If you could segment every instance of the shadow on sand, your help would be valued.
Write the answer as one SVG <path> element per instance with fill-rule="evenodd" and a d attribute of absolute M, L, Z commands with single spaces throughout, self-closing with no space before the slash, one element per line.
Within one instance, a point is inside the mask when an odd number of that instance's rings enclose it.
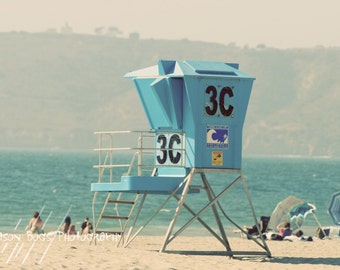
<path fill-rule="evenodd" d="M 329 265 L 340 266 L 340 258 L 337 257 L 333 258 L 325 258 L 317 257 L 319 258 L 303 257 L 272 257 L 270 258 L 266 256 L 234 256 L 233 259 L 239 260 L 259 262 L 267 263 L 290 264 L 303 264 L 318 265 L 316 264 L 325 265 Z M 165 251 L 165 253 L 185 255 L 208 256 L 227 256 L 225 251 L 180 251 L 172 250 L 170 251 Z"/>

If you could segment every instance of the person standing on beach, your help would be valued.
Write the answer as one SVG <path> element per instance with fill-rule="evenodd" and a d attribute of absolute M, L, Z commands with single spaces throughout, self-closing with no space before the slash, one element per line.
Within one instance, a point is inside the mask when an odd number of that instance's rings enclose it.
<path fill-rule="evenodd" d="M 34 211 L 33 216 L 30 221 L 28 227 L 28 232 L 33 233 L 41 234 L 44 233 L 43 228 L 42 230 L 43 224 L 43 222 L 41 218 L 40 217 L 39 212 L 35 212 Z"/>

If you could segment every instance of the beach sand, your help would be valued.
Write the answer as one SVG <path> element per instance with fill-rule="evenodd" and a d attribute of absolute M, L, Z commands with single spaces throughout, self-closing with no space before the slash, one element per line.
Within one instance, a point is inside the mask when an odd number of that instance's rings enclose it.
<path fill-rule="evenodd" d="M 272 257 L 242 255 L 231 258 L 222 254 L 225 249 L 214 237 L 192 236 L 179 236 L 171 242 L 163 253 L 159 253 L 164 237 L 160 236 L 139 236 L 132 241 L 127 248 L 117 247 L 117 238 L 112 236 L 99 238 L 95 243 L 90 241 L 90 237 L 72 237 L 36 235 L 32 238 L 25 235 L 10 235 L 2 234 L 0 241 L 0 269 L 134 269 L 212 269 L 216 270 L 223 269 L 292 269 L 296 270 L 327 269 L 340 269 L 340 238 L 321 240 L 317 238 L 310 242 L 304 241 L 266 241 L 271 253 Z M 264 251 L 251 240 L 235 236 L 227 238 L 233 251 Z"/>

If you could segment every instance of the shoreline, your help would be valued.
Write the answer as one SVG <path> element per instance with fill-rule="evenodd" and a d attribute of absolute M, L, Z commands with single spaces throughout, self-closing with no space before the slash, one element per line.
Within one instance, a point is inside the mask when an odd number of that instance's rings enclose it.
<path fill-rule="evenodd" d="M 271 253 L 271 257 L 265 256 L 253 256 L 247 255 L 230 257 L 225 255 L 225 248 L 218 240 L 213 237 L 199 236 L 179 236 L 169 244 L 164 252 L 159 252 L 164 240 L 164 236 L 137 236 L 127 248 L 117 247 L 117 238 L 110 237 L 98 239 L 97 243 L 91 242 L 87 239 L 58 237 L 44 238 L 30 238 L 24 234 L 12 234 L 13 238 L 0 239 L 0 268 L 13 269 L 25 269 L 40 268 L 59 269 L 63 268 L 80 269 L 90 269 L 94 268 L 101 269 L 137 269 L 213 269 L 218 270 L 227 269 L 292 269 L 296 270 L 315 269 L 337 269 L 340 264 L 339 238 L 321 240 L 314 237 L 313 241 L 275 241 L 267 240 L 266 243 Z M 232 251 L 264 251 L 251 240 L 235 236 L 228 238 Z"/>
<path fill-rule="evenodd" d="M 144 227 L 139 236 L 151 236 L 160 237 L 164 236 L 169 226 L 153 225 L 149 225 Z M 201 226 L 191 226 L 182 232 L 180 235 L 194 237 L 208 237 L 212 235 L 203 227 Z M 14 228 L 4 227 L 0 227 L 0 242 L 1 240 L 1 234 L 9 234 L 24 235 L 27 233 L 22 230 L 15 230 Z M 225 227 L 225 232 L 228 237 L 237 237 L 242 236 L 236 226 Z M 316 232 L 318 228 L 317 226 L 302 226 L 299 230 L 301 229 L 304 233 L 305 236 L 316 236 Z M 330 235 L 332 238 L 336 237 L 340 237 L 340 226 L 331 225 L 329 226 L 321 226 L 325 229 L 330 229 Z M 48 226 L 45 230 L 45 234 L 52 234 L 56 232 L 55 229 L 59 226 Z M 134 229 L 135 233 L 139 228 L 137 225 Z M 110 228 L 102 228 L 102 230 L 106 230 L 110 231 Z M 217 228 L 212 228 L 216 231 L 217 231 Z M 176 226 L 173 230 L 176 231 Z"/>

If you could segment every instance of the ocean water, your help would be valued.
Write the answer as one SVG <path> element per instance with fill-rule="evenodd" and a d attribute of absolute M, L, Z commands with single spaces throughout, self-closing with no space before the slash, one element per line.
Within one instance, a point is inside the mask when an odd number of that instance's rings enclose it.
<path fill-rule="evenodd" d="M 62 224 L 66 215 L 70 215 L 78 230 L 85 216 L 89 216 L 91 220 L 97 218 L 106 194 L 101 194 L 97 198 L 94 205 L 94 217 L 92 209 L 93 195 L 90 189 L 90 184 L 98 182 L 98 171 L 92 167 L 98 163 L 97 156 L 94 152 L 25 151 L 4 150 L 0 151 L 0 232 L 25 232 L 28 223 L 33 211 L 40 211 L 42 218 L 45 222 L 45 231 L 55 231 Z M 291 194 L 317 206 L 316 215 L 322 226 L 334 226 L 333 222 L 327 211 L 333 193 L 340 190 L 340 158 L 271 157 L 243 157 L 242 168 L 246 182 L 257 217 L 264 215 L 269 216 L 278 202 Z M 221 214 L 223 224 L 227 227 L 233 227 L 228 218 L 240 225 L 253 225 L 253 219 L 242 182 L 237 182 L 219 201 L 227 217 Z M 170 200 L 168 204 L 164 205 L 158 215 L 149 223 L 145 232 L 151 234 L 163 234 L 169 223 L 176 207 L 176 200 Z M 166 195 L 149 195 L 137 224 L 143 223 L 159 206 L 165 199 Z M 210 174 L 206 176 L 216 195 L 235 179 L 235 175 L 223 174 Z M 206 205 L 207 201 L 205 193 L 201 192 L 197 194 L 190 194 L 186 201 L 194 211 L 198 211 Z M 183 209 L 178 220 L 178 225 L 186 223 L 193 216 L 187 211 Z M 318 226 L 313 216 L 309 215 L 304 222 L 305 226 L 314 227 Z M 210 208 L 201 216 L 208 223 L 214 219 Z M 190 227 L 193 231 L 200 232 L 201 224 L 195 220 Z M 195 182 L 200 183 L 200 177 L 195 177 Z M 121 172 L 117 172 L 118 179 Z"/>

